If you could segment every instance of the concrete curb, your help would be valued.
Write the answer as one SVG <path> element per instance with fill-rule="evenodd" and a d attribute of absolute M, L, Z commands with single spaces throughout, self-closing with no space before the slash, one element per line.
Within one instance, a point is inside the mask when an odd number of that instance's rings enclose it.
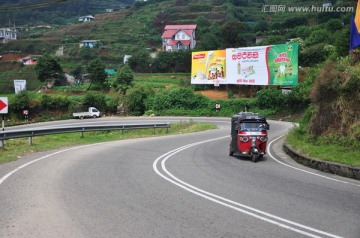
<path fill-rule="evenodd" d="M 283 143 L 283 148 L 284 152 L 297 162 L 301 164 L 321 171 L 335 174 L 341 176 L 355 179 L 360 180 L 360 168 L 340 164 L 321 160 L 314 159 L 301 154 L 293 148 L 293 147 L 286 143 Z"/>

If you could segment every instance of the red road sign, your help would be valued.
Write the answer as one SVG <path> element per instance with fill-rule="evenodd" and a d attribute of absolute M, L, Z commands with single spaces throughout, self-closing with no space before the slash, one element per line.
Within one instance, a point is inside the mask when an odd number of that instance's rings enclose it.
<path fill-rule="evenodd" d="M 0 97 L 0 112 L 1 114 L 5 114 L 8 113 L 8 98 L 6 97 Z"/>

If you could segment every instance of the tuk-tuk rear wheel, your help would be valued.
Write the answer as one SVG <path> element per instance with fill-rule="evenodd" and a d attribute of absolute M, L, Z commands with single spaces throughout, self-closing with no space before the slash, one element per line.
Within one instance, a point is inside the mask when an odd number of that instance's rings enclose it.
<path fill-rule="evenodd" d="M 229 154 L 228 152 L 229 156 L 233 156 L 234 152 L 231 147 L 230 145 L 229 150 Z"/>

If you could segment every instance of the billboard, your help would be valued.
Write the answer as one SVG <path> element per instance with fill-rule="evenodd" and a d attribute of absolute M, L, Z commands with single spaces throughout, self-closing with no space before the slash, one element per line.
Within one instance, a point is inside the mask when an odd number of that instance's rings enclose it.
<path fill-rule="evenodd" d="M 226 74 L 227 76 L 226 67 L 226 50 L 216 50 L 212 51 L 192 52 L 192 63 L 191 84 L 212 84 L 217 83 L 226 84 Z"/>
<path fill-rule="evenodd" d="M 26 80 L 19 79 L 15 79 L 14 82 L 15 95 L 16 94 L 17 94 L 24 90 L 26 90 Z"/>
<path fill-rule="evenodd" d="M 228 84 L 251 85 L 283 85 L 290 86 L 297 85 L 298 81 L 298 43 L 293 44 L 286 44 L 270 46 L 264 46 L 237 48 L 230 48 L 223 50 L 196 52 L 192 52 L 192 61 L 191 84 Z"/>

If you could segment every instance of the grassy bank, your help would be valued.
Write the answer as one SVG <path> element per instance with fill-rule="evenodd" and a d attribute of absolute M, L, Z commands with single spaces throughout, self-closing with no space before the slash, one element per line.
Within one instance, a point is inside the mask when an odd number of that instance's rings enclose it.
<path fill-rule="evenodd" d="M 350 147 L 341 146 L 337 144 L 329 143 L 330 144 L 315 142 L 310 142 L 307 137 L 300 136 L 294 131 L 292 131 L 287 135 L 286 142 L 292 146 L 298 151 L 303 154 L 312 158 L 338 163 L 349 165 L 357 167 L 360 167 L 360 147 Z"/>
<path fill-rule="evenodd" d="M 23 138 L 11 140 L 6 140 L 4 148 L 0 149 L 0 164 L 16 160 L 22 156 L 29 153 L 55 149 L 63 147 L 86 144 L 109 141 L 122 140 L 133 138 L 138 138 L 158 136 L 162 136 L 172 134 L 178 134 L 202 131 L 216 128 L 216 125 L 205 123 L 199 123 L 191 121 L 185 122 L 173 123 L 168 131 L 165 129 L 156 129 L 155 135 L 153 129 L 130 130 L 121 132 L 122 131 L 101 131 L 84 133 L 84 137 L 80 139 L 80 133 L 74 133 L 51 135 L 34 137 L 32 141 L 32 145 L 29 145 L 27 138 Z"/>

